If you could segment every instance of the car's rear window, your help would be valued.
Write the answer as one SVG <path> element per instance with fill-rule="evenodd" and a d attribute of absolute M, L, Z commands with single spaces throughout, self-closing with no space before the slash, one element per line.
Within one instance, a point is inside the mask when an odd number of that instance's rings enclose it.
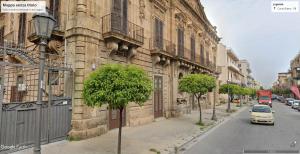
<path fill-rule="evenodd" d="M 252 108 L 252 112 L 257 112 L 270 113 L 271 111 L 270 107 L 266 106 L 255 106 Z"/>

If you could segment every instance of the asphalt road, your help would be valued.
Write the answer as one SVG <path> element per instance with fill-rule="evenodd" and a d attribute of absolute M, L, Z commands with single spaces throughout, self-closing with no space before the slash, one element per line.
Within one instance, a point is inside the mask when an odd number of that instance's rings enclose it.
<path fill-rule="evenodd" d="M 201 137 L 192 145 L 186 149 L 183 153 L 186 154 L 242 154 L 244 150 L 252 152 L 258 150 L 271 150 L 265 153 L 281 153 L 273 150 L 290 150 L 297 151 L 300 147 L 300 112 L 294 110 L 290 107 L 278 102 L 274 101 L 273 104 L 273 108 L 275 111 L 275 126 L 267 125 L 250 124 L 250 117 L 249 108 L 238 114 L 231 119 L 226 122 L 210 132 L 202 138 Z M 294 141 L 297 142 L 294 148 L 292 142 Z M 262 153 L 257 151 L 255 154 Z M 284 152 L 280 151 L 283 153 L 288 153 Z"/>

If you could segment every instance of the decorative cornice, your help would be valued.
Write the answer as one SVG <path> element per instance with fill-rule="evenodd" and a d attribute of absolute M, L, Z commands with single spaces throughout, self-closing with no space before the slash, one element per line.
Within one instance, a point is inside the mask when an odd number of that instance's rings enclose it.
<path fill-rule="evenodd" d="M 205 13 L 203 9 L 203 6 L 199 3 L 201 2 L 194 2 L 198 4 L 191 4 L 194 3 L 190 0 L 180 0 L 180 1 L 182 4 L 190 9 L 192 14 L 199 19 L 204 26 L 204 28 L 208 33 L 214 40 L 214 41 L 219 42 L 220 40 L 220 39 L 215 32 L 216 28 L 215 26 L 214 28 L 211 24 L 206 17 Z M 212 30 L 212 26 L 213 28 Z"/>
<path fill-rule="evenodd" d="M 151 1 L 154 5 L 156 7 L 163 12 L 166 12 L 167 10 L 167 0 L 150 0 L 150 3 Z"/>

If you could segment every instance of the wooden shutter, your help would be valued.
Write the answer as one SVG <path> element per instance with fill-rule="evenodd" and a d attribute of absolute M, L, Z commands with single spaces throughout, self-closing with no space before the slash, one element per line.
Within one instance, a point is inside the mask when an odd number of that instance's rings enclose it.
<path fill-rule="evenodd" d="M 18 39 L 18 44 L 24 44 L 25 42 L 26 32 L 25 34 L 26 30 L 26 13 L 21 13 L 19 17 L 19 24 Z"/>
<path fill-rule="evenodd" d="M 209 65 L 209 54 L 210 53 L 206 52 L 206 64 Z"/>
<path fill-rule="evenodd" d="M 160 24 L 159 29 L 160 27 L 159 34 L 159 40 L 160 44 L 159 42 L 161 50 L 163 47 L 163 22 L 161 21 L 158 22 L 160 23 L 159 26 Z"/>
<path fill-rule="evenodd" d="M 60 24 L 59 17 L 59 0 L 50 0 L 50 10 L 53 16 L 56 21 L 56 23 L 54 24 L 59 25 Z"/>
<path fill-rule="evenodd" d="M 113 5 L 112 9 L 111 22 L 110 26 L 111 24 L 111 30 L 115 32 L 120 32 L 121 30 L 121 0 L 112 0 L 112 5 Z"/>
<path fill-rule="evenodd" d="M 202 44 L 201 46 L 201 50 L 200 53 L 201 51 L 200 56 L 200 62 L 203 66 L 205 62 L 203 61 L 205 60 L 204 57 L 204 48 Z"/>
<path fill-rule="evenodd" d="M 191 40 L 191 61 L 195 61 L 195 39 L 192 35 Z"/>
<path fill-rule="evenodd" d="M 4 26 L 0 28 L 0 46 L 3 46 L 4 44 Z"/>
<path fill-rule="evenodd" d="M 159 45 L 159 29 L 160 31 L 159 25 L 159 21 L 156 17 L 155 19 L 155 30 L 154 34 L 155 38 L 154 43 L 155 47 L 157 47 L 158 49 Z"/>
<path fill-rule="evenodd" d="M 182 28 L 181 33 L 181 46 L 182 50 L 181 48 L 182 52 L 183 57 L 184 55 L 184 32 Z"/>
<path fill-rule="evenodd" d="M 124 34 L 127 34 L 128 32 L 128 27 L 127 22 L 128 24 L 127 20 L 128 22 L 128 2 L 127 0 L 123 0 L 122 15 L 122 30 Z"/>
<path fill-rule="evenodd" d="M 178 37 L 177 35 L 178 39 L 178 43 L 177 41 L 178 45 L 178 48 L 177 46 L 178 52 L 178 56 L 181 57 L 182 57 L 181 44 L 182 43 L 181 38 L 182 40 L 181 35 L 181 29 L 178 29 L 177 34 L 178 32 Z"/>

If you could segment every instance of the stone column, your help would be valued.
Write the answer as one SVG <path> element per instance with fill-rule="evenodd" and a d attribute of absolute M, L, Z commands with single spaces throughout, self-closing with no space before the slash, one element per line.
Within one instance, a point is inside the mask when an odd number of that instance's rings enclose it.
<path fill-rule="evenodd" d="M 97 62 L 99 58 L 99 48 L 105 47 L 104 42 L 101 40 L 99 28 L 100 21 L 94 19 L 96 18 L 88 14 L 87 5 L 87 0 L 79 0 L 77 1 L 70 1 L 69 6 L 73 6 L 74 8 L 69 10 L 75 11 L 74 16 L 67 21 L 67 27 L 65 33 L 65 37 L 67 40 L 66 46 L 67 52 L 66 54 L 71 56 L 68 58 L 72 65 L 74 73 L 72 107 L 72 127 L 69 133 L 70 136 L 79 139 L 83 139 L 96 136 L 102 134 L 107 131 L 107 112 L 105 107 L 97 108 L 87 107 L 84 103 L 82 96 L 83 85 L 84 81 L 88 76 L 92 70 L 92 64 L 96 64 L 96 66 L 100 66 Z"/>

